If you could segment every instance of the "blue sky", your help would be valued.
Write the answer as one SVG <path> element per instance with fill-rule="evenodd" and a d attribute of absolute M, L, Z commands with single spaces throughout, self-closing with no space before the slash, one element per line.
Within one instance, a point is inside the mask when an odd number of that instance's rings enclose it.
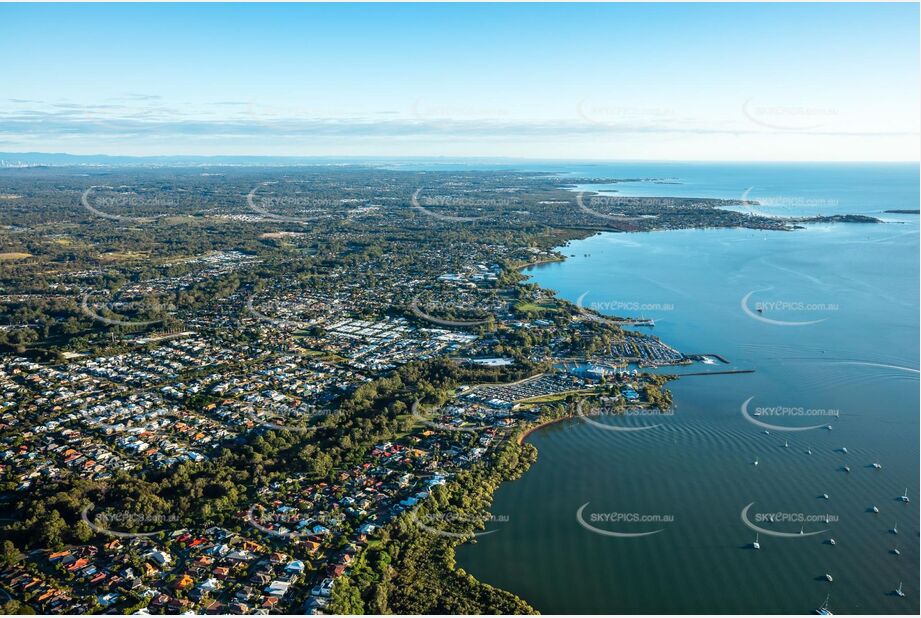
<path fill-rule="evenodd" d="M 0 5 L 0 150 L 122 154 L 238 154 L 356 156 L 486 156 L 592 159 L 740 160 L 918 160 L 919 151 L 919 9 L 917 4 L 745 4 L 277 5 Z"/>

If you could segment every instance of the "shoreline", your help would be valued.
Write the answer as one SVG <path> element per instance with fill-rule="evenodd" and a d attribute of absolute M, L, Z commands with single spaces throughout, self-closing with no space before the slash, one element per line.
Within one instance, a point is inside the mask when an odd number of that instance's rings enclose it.
<path fill-rule="evenodd" d="M 557 263 L 563 262 L 567 259 L 565 255 L 560 254 L 559 256 L 544 258 L 533 262 L 529 262 L 515 268 L 520 272 L 527 269 L 546 264 Z M 560 245 L 560 249 L 566 245 Z M 559 248 L 554 248 L 555 252 Z"/>
<path fill-rule="evenodd" d="M 465 550 L 463 562 L 459 561 L 459 567 L 463 567 L 466 572 L 480 581 L 511 591 L 516 594 L 515 590 L 522 590 L 522 598 L 534 607 L 539 607 L 532 604 L 540 600 L 537 598 L 529 598 L 530 595 L 523 593 L 529 589 L 534 589 L 533 586 L 539 586 L 546 585 L 547 582 L 539 577 L 533 579 L 529 577 L 528 579 L 531 585 L 527 588 L 517 585 L 514 578 L 502 576 L 502 568 L 494 566 L 490 567 L 481 559 L 477 559 L 477 551 L 474 546 L 474 551 Z M 713 352 L 703 353 L 698 352 L 698 356 L 708 356 L 717 361 L 716 366 L 707 366 L 699 367 L 705 371 L 682 373 L 676 373 L 674 378 L 695 377 L 699 377 L 707 375 L 712 375 L 743 374 L 736 377 L 741 378 L 750 378 L 753 376 L 745 376 L 744 374 L 755 373 L 755 368 L 745 369 L 731 369 L 732 361 L 738 363 L 740 359 L 734 358 L 730 361 L 726 356 L 732 356 L 731 352 L 725 355 Z M 563 417 L 540 421 L 527 427 L 521 429 L 514 437 L 515 443 L 521 446 L 528 444 L 535 445 L 529 442 L 535 432 L 544 427 L 555 424 L 570 417 Z M 564 437 L 568 432 L 561 432 L 550 432 L 544 439 L 548 441 L 544 443 L 549 445 L 551 441 L 562 440 L 566 442 L 568 447 L 577 451 L 579 447 L 579 437 L 575 436 L 568 439 Z M 514 518 L 518 517 L 515 505 L 515 501 L 509 502 L 503 499 L 502 506 L 490 506 L 490 513 L 497 513 L 497 512 L 509 514 Z M 604 603 L 598 603 L 610 606 L 610 610 L 616 613 L 619 606 L 623 612 L 623 607 L 616 601 L 616 591 L 619 587 L 615 587 L 610 591 L 613 598 L 604 600 Z M 523 270 L 523 274 L 529 275 L 528 282 L 533 284 L 543 290 L 548 290 L 552 291 L 556 294 L 553 286 L 547 287 L 538 283 L 538 278 L 533 276 L 534 273 L 528 273 Z M 529 490 L 528 496 L 527 500 L 539 500 L 544 490 L 543 491 L 538 483 L 533 490 Z M 578 253 L 581 257 L 582 251 L 570 251 L 563 247 L 559 247 L 555 250 L 565 254 L 564 258 L 561 262 L 567 261 L 570 253 Z M 717 339 L 717 343 L 700 345 L 699 347 L 710 349 L 715 348 L 720 349 L 722 339 Z M 512 489 L 511 494 L 517 498 L 523 500 L 523 493 Z M 563 274 L 559 275 L 561 280 L 565 281 L 567 276 L 563 270 Z M 482 564 L 486 567 L 484 571 L 474 568 Z M 501 554 L 486 553 L 491 557 L 501 556 Z M 511 587 L 506 588 L 498 582 L 502 582 Z M 537 461 L 540 461 L 541 453 L 539 449 Z M 561 554 L 547 554 L 559 558 Z M 500 486 L 496 490 L 495 495 L 499 495 Z M 497 573 L 493 578 L 489 575 L 493 573 Z M 615 281 L 619 279 L 615 277 L 610 281 Z M 745 229 L 730 231 L 740 231 L 745 232 Z M 755 355 L 756 359 L 760 360 L 759 355 Z M 684 331 L 687 325 L 679 330 Z M 592 266 L 588 266 L 588 270 L 591 270 Z M 684 395 L 680 398 L 684 401 Z M 675 397 L 677 403 L 679 397 Z M 691 353 L 687 356 L 694 356 Z M 572 294 L 577 294 L 578 290 Z M 528 501 L 528 505 L 533 504 Z M 678 340 L 674 343 L 679 344 Z M 496 580 L 494 577 L 500 577 Z M 877 607 L 883 607 L 883 604 Z M 542 472 L 537 475 L 542 475 Z M 557 607 L 553 605 L 550 607 Z"/>
<path fill-rule="evenodd" d="M 576 418 L 575 414 L 565 416 L 540 422 L 519 432 L 510 442 L 519 448 L 524 447 L 528 438 L 537 431 L 546 427 Z M 530 278 L 524 271 L 535 266 L 548 263 L 564 263 L 568 258 L 562 250 L 572 241 L 567 242 L 551 249 L 556 252 L 554 256 L 515 267 L 516 272 Z M 481 579 L 467 570 L 463 569 L 469 576 L 482 585 L 491 586 L 517 597 L 530 607 L 535 608 L 530 600 L 504 588 L 499 587 Z M 579 231 L 585 233 L 572 240 L 583 240 L 605 232 L 612 233 L 624 233 L 611 230 L 596 230 L 579 228 Z M 491 511 L 496 493 L 505 482 L 512 482 L 519 479 L 511 479 L 498 484 L 489 497 L 489 508 Z M 537 285 L 541 289 L 545 289 L 556 296 L 559 291 Z M 467 543 L 457 543 L 452 549 L 452 555 L 457 547 Z M 535 464 L 539 457 L 539 451 L 532 445 L 536 452 Z M 521 476 L 527 473 L 530 469 L 530 464 Z M 455 569 L 461 569 L 459 565 L 455 564 Z"/>
<path fill-rule="evenodd" d="M 567 416 L 544 421 L 523 430 L 515 437 L 514 441 L 518 446 L 522 446 L 527 438 L 533 433 L 542 428 L 575 418 L 574 416 Z"/>
<path fill-rule="evenodd" d="M 601 234 L 638 233 L 638 231 L 630 231 L 606 228 L 594 228 L 581 226 L 577 228 L 564 228 L 572 231 L 574 237 L 550 249 L 554 253 L 545 258 L 513 266 L 514 270 L 529 280 L 534 275 L 524 272 L 544 264 L 565 263 L 570 257 L 564 252 L 571 242 L 579 240 L 584 240 Z M 539 422 L 518 432 L 509 442 L 519 448 L 524 448 L 530 436 L 539 430 L 562 422 L 576 418 L 575 413 L 560 417 Z M 494 585 L 480 579 L 465 569 L 466 574 L 482 585 L 494 587 L 516 597 L 533 609 L 533 604 L 526 598 L 506 589 Z M 506 482 L 519 480 L 515 478 L 501 481 L 489 495 L 490 510 L 497 491 Z M 558 291 L 535 284 L 538 288 L 551 292 L 555 298 L 559 298 Z M 748 373 L 754 370 L 732 370 L 712 373 Z M 728 360 L 717 354 L 709 354 L 715 357 L 721 362 L 728 364 Z M 727 229 L 747 229 L 742 226 L 731 226 Z M 457 547 L 467 543 L 456 543 L 452 549 L 452 554 Z M 539 451 L 532 445 L 536 452 L 535 463 L 539 457 Z M 648 233 L 667 231 L 652 229 Z M 682 374 L 676 374 L 673 379 L 678 380 Z M 521 475 L 528 473 L 529 466 Z M 560 299 L 569 304 L 573 303 Z M 461 568 L 455 564 L 456 569 Z"/>

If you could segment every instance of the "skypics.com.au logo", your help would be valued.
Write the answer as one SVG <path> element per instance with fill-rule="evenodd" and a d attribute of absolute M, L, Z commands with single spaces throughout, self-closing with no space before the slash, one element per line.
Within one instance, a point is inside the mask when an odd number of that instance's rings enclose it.
<path fill-rule="evenodd" d="M 601 405 L 587 405 L 583 399 L 576 404 L 576 413 L 578 418 L 591 425 L 605 431 L 620 432 L 634 432 L 650 430 L 661 427 L 661 423 L 638 425 L 621 425 L 608 423 L 596 420 L 596 417 L 604 417 L 637 418 L 654 417 L 659 418 L 674 415 L 673 410 L 661 411 L 656 409 L 640 408 L 622 410 Z"/>
<path fill-rule="evenodd" d="M 755 532 L 777 538 L 803 538 L 826 533 L 830 528 L 824 527 L 818 530 L 806 530 L 807 526 L 818 524 L 823 525 L 833 524 L 839 521 L 838 516 L 826 513 L 809 514 L 801 512 L 792 512 L 780 511 L 749 513 L 756 502 L 751 502 L 741 510 L 740 516 L 742 523 Z M 799 525 L 799 532 L 774 529 L 774 525 L 786 525 L 791 528 Z M 764 527 L 768 525 L 773 527 Z"/>
<path fill-rule="evenodd" d="M 341 201 L 325 198 L 318 198 L 299 195 L 263 195 L 271 188 L 279 184 L 274 181 L 266 181 L 253 188 L 246 197 L 246 203 L 249 208 L 263 217 L 277 222 L 296 223 L 306 225 L 319 220 L 329 218 L 330 214 L 329 209 L 341 206 Z M 276 211 L 281 209 L 298 213 L 294 215 L 288 215 L 280 214 Z M 263 193 L 257 198 L 257 192 Z"/>
<path fill-rule="evenodd" d="M 602 220 L 618 223 L 629 223 L 641 220 L 641 218 L 631 216 L 613 211 L 609 213 L 600 212 L 597 208 L 602 206 L 611 208 L 614 207 L 622 206 L 622 200 L 617 197 L 595 195 L 589 198 L 589 205 L 585 205 L 584 192 L 580 192 L 576 194 L 576 202 L 579 209 L 584 213 Z M 632 200 L 634 205 L 641 203 L 641 200 Z M 649 199 L 649 203 L 656 203 L 655 200 Z"/>
<path fill-rule="evenodd" d="M 148 320 L 130 320 L 123 317 L 124 313 L 129 312 L 140 313 L 152 311 L 159 313 L 165 312 L 170 313 L 177 311 L 175 305 L 168 303 L 162 303 L 145 300 L 119 301 L 110 299 L 106 301 L 91 300 L 91 295 L 88 291 L 83 296 L 80 303 L 80 309 L 82 313 L 96 321 L 112 326 L 133 327 L 144 327 L 164 322 L 163 318 Z"/>
<path fill-rule="evenodd" d="M 755 397 L 751 396 L 743 402 L 740 408 L 742 416 L 750 423 L 763 429 L 785 432 L 797 432 L 832 427 L 826 423 L 814 424 L 802 426 L 779 425 L 775 423 L 769 423 L 767 419 L 794 418 L 839 418 L 841 412 L 837 409 L 814 408 L 779 406 L 759 406 L 752 409 L 750 405 Z"/>
<path fill-rule="evenodd" d="M 674 516 L 669 514 L 649 514 L 630 511 L 587 511 L 591 502 L 586 502 L 576 511 L 575 518 L 579 525 L 590 532 L 603 536 L 617 538 L 639 538 L 653 536 L 664 531 L 666 525 L 674 523 Z M 642 530 L 635 530 L 636 524 L 641 524 Z"/>
<path fill-rule="evenodd" d="M 839 115 L 838 109 L 819 106 L 799 105 L 771 105 L 759 104 L 749 97 L 742 105 L 742 114 L 750 122 L 761 127 L 782 132 L 813 131 L 821 128 Z"/>
<path fill-rule="evenodd" d="M 643 317 L 646 312 L 669 312 L 675 310 L 675 305 L 671 303 L 655 303 L 633 300 L 629 301 L 615 300 L 592 301 L 586 305 L 585 300 L 590 292 L 586 291 L 577 298 L 575 305 L 582 316 L 593 321 L 609 322 L 621 325 L 647 325 L 651 326 L 655 324 L 655 320 Z M 612 317 L 605 314 L 609 313 L 620 313 L 625 312 L 631 313 L 633 317 Z"/>
<path fill-rule="evenodd" d="M 767 317 L 765 314 L 774 314 L 787 315 L 791 313 L 827 314 L 831 312 L 835 312 L 840 309 L 839 305 L 834 303 L 812 303 L 801 300 L 779 299 L 755 301 L 754 310 L 750 307 L 750 302 L 753 295 L 772 290 L 772 286 L 750 291 L 741 298 L 740 306 L 744 314 L 751 318 L 760 322 L 776 326 L 789 327 L 799 327 L 818 324 L 826 321 L 828 317 L 809 320 L 802 320 L 798 321 Z"/>
<path fill-rule="evenodd" d="M 480 210 L 492 208 L 510 206 L 511 200 L 504 199 L 443 196 L 436 196 L 428 198 L 421 198 L 422 188 L 418 188 L 411 197 L 412 208 L 426 216 L 446 222 L 472 222 L 485 219 L 488 215 L 468 216 L 460 216 L 443 214 L 434 210 L 436 208 L 473 209 Z"/>
<path fill-rule="evenodd" d="M 330 410 L 313 405 L 301 406 L 296 409 L 276 409 L 272 410 L 264 409 L 244 409 L 244 415 L 259 426 L 269 429 L 297 433 L 306 433 L 316 431 L 316 427 L 305 424 L 306 421 L 329 416 Z"/>
<path fill-rule="evenodd" d="M 139 223 L 149 222 L 165 215 L 165 210 L 176 207 L 176 202 L 161 195 L 151 195 L 137 192 L 127 187 L 116 188 L 105 185 L 94 185 L 85 190 L 81 197 L 81 206 L 95 216 L 115 221 Z M 152 214 L 139 216 L 135 215 L 117 214 L 127 209 L 134 211 L 152 211 Z M 100 194 L 100 190 L 108 190 L 108 194 Z"/>
<path fill-rule="evenodd" d="M 103 512 L 90 517 L 90 511 L 93 505 L 87 505 L 81 512 L 81 520 L 94 531 L 101 534 L 118 538 L 142 538 L 156 536 L 166 532 L 165 528 L 144 532 L 132 532 L 124 530 L 136 527 L 148 527 L 152 525 L 158 525 L 171 524 L 179 521 L 179 517 L 175 515 L 144 514 L 125 511 Z"/>
<path fill-rule="evenodd" d="M 419 318 L 440 326 L 459 327 L 473 327 L 489 323 L 491 319 L 494 320 L 494 317 L 484 319 L 472 320 L 455 320 L 440 318 L 434 316 L 424 311 L 420 306 L 420 302 L 418 297 L 412 299 L 410 306 L 410 310 L 415 316 Z"/>
<path fill-rule="evenodd" d="M 483 516 L 474 516 L 469 514 L 451 511 L 421 514 L 416 512 L 409 513 L 409 518 L 416 526 L 429 533 L 447 538 L 468 540 L 493 534 L 500 531 L 500 526 L 509 522 L 510 518 L 506 515 L 487 514 Z"/>
<path fill-rule="evenodd" d="M 453 432 L 475 433 L 488 427 L 484 425 L 477 425 L 475 426 L 467 425 L 463 416 L 457 416 L 453 419 L 457 424 L 446 422 L 437 422 L 433 419 L 438 418 L 436 413 L 426 411 L 419 401 L 415 400 L 412 405 L 411 410 L 412 417 L 415 421 L 438 430 Z"/>

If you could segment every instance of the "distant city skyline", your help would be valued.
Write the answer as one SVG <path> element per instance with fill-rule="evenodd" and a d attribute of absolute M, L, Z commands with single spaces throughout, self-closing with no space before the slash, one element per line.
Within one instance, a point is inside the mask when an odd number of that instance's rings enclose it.
<path fill-rule="evenodd" d="M 0 54 L 9 60 L 0 69 L 0 152 L 55 152 L 143 156 L 223 155 L 361 157 L 486 157 L 593 160 L 916 161 L 919 157 L 919 5 L 905 4 L 782 4 L 280 5 L 46 5 L 0 4 Z"/>

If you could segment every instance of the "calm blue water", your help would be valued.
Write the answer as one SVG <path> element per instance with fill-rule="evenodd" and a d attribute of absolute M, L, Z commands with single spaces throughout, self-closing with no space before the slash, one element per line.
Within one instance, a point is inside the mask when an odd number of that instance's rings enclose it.
<path fill-rule="evenodd" d="M 532 435 L 540 459 L 523 478 L 498 490 L 492 513 L 509 518 L 500 530 L 458 550 L 458 565 L 480 579 L 521 595 L 543 613 L 808 613 L 829 597 L 835 613 L 919 613 L 919 228 L 917 215 L 887 215 L 888 224 L 813 225 L 792 233 L 739 230 L 696 230 L 631 234 L 601 234 L 564 248 L 568 261 L 532 269 L 532 280 L 568 299 L 609 313 L 656 318 L 655 334 L 686 353 L 722 353 L 731 365 L 694 365 L 694 370 L 755 369 L 752 374 L 684 378 L 673 384 L 675 414 L 657 419 L 603 419 L 611 426 L 661 424 L 647 431 L 619 433 L 577 420 L 552 426 Z M 918 169 L 906 166 L 634 165 L 569 170 L 580 175 L 678 179 L 681 185 L 620 184 L 616 189 L 633 194 L 731 196 L 742 187 L 762 187 L 792 211 L 799 196 L 830 207 L 821 214 L 866 213 L 918 207 Z M 762 521 L 760 527 L 793 535 L 793 539 L 761 534 L 761 551 L 747 548 L 756 534 L 741 521 L 742 509 L 754 501 L 748 515 L 778 513 L 774 522 Z M 821 426 L 803 431 L 762 430 L 742 414 L 746 410 L 784 408 L 770 416 L 748 417 L 784 428 Z M 580 525 L 575 516 L 584 503 L 583 517 L 605 531 L 660 533 L 636 538 L 618 538 L 595 533 Z M 661 516 L 657 523 L 603 522 L 613 512 Z M 801 515 L 829 515 L 829 521 L 779 521 Z M 890 594 L 901 580 L 906 598 Z M 897 501 L 907 487 L 911 503 Z"/>
<path fill-rule="evenodd" d="M 896 208 L 917 208 L 919 200 L 918 164 L 812 164 L 744 163 L 732 164 L 686 163 L 658 164 L 634 163 L 614 166 L 610 165 L 589 166 L 569 171 L 572 176 L 611 176 L 617 178 L 637 178 L 660 179 L 665 182 L 634 182 L 591 186 L 593 190 L 605 193 L 612 191 L 629 196 L 660 196 L 741 199 L 760 202 L 762 213 L 777 216 L 844 214 L 854 213 L 885 216 L 890 219 L 903 219 L 904 215 L 881 215 L 884 210 Z"/>

